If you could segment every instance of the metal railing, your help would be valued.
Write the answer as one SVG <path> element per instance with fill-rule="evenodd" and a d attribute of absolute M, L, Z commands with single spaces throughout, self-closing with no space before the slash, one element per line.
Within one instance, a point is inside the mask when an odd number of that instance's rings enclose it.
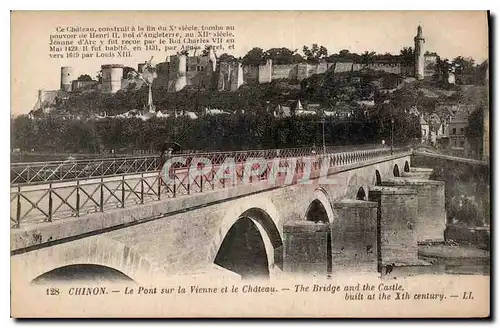
<path fill-rule="evenodd" d="M 76 179 L 72 181 L 49 182 L 44 185 L 30 184 L 11 186 L 11 228 L 18 228 L 23 224 L 50 222 L 61 219 L 133 206 L 159 200 L 184 196 L 266 180 L 281 167 L 288 166 L 293 163 L 295 167 L 293 179 L 295 184 L 304 174 L 308 160 L 313 171 L 321 170 L 326 164 L 329 168 L 340 167 L 386 157 L 391 155 L 390 148 L 357 150 L 348 152 L 315 153 L 310 149 L 280 150 L 277 156 L 271 157 L 272 153 L 266 151 L 262 154 L 269 156 L 265 168 L 255 176 L 252 167 L 249 172 L 244 163 L 248 157 L 259 157 L 261 152 L 242 153 L 234 152 L 241 157 L 235 156 L 236 172 L 234 180 L 229 180 L 216 174 L 222 162 L 228 157 L 228 153 L 211 153 L 212 166 L 209 171 L 200 174 L 200 170 L 192 170 L 185 164 L 177 163 L 170 172 L 170 181 L 166 182 L 160 171 L 149 172 L 91 179 Z M 286 173 L 278 173 L 275 185 L 285 184 Z M 394 149 L 394 154 L 403 154 L 409 149 Z M 197 154 L 191 157 L 201 157 L 203 154 Z"/>
<path fill-rule="evenodd" d="M 73 180 L 83 178 L 94 178 L 115 176 L 123 174 L 132 174 L 146 172 L 152 172 L 159 169 L 160 159 L 158 155 L 154 156 L 116 157 L 113 158 L 57 161 L 20 163 L 11 163 L 10 176 L 11 185 L 18 185 Z M 186 156 L 188 160 L 194 156 L 201 156 L 210 158 L 214 161 L 231 156 L 237 160 L 241 161 L 248 157 L 254 157 L 273 158 L 278 157 L 287 158 L 301 156 L 305 154 L 310 154 L 313 150 L 318 154 L 322 154 L 324 150 L 319 147 L 309 147 L 307 148 L 296 148 L 282 149 L 217 152 L 181 152 L 175 155 L 182 155 Z M 326 147 L 325 152 L 330 153 L 348 150 L 354 146 L 334 146 L 332 147 Z M 373 149 L 380 148 L 380 145 L 368 144 L 370 145 L 359 145 L 354 147 L 356 149 Z"/>
<path fill-rule="evenodd" d="M 82 178 L 89 178 L 110 176 L 143 172 L 150 172 L 158 169 L 159 161 L 159 156 L 144 156 L 140 157 L 132 157 L 99 159 L 73 160 L 46 162 L 20 163 L 11 163 L 11 185 L 22 184 L 31 184 L 41 182 L 45 183 L 47 182 L 71 180 Z"/>

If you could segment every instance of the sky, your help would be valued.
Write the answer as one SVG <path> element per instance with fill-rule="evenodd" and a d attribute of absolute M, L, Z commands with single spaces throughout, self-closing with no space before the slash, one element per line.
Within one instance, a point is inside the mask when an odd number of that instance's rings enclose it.
<path fill-rule="evenodd" d="M 293 11 L 271 12 L 267 11 L 249 12 L 234 11 L 190 12 L 89 12 L 12 12 L 11 17 L 11 114 L 27 114 L 36 104 L 38 89 L 55 90 L 60 86 L 60 66 L 73 66 L 76 76 L 87 74 L 95 77 L 102 64 L 122 64 L 134 67 L 154 55 L 153 63 L 161 62 L 174 53 L 160 52 L 152 53 L 142 52 L 130 59 L 68 59 L 62 60 L 49 58 L 48 51 L 49 34 L 57 27 L 75 26 L 90 27 L 136 25 L 150 25 L 154 26 L 176 24 L 235 25 L 235 51 L 226 51 L 240 57 L 254 47 L 266 49 L 277 47 L 284 47 L 302 50 L 303 45 L 319 44 L 325 46 L 331 54 L 343 49 L 359 53 L 367 51 L 398 53 L 402 47 L 413 46 L 418 24 L 422 26 L 425 39 L 425 50 L 438 53 L 442 58 L 471 57 L 478 63 L 488 59 L 488 34 L 487 15 L 485 11 Z"/>

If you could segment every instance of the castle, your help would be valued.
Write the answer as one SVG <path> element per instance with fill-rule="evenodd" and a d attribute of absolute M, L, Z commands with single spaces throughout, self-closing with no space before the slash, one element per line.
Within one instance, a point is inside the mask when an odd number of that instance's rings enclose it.
<path fill-rule="evenodd" d="M 247 85 L 267 83 L 280 79 L 288 79 L 300 81 L 313 75 L 333 71 L 334 73 L 358 71 L 367 69 L 408 76 L 413 76 L 419 80 L 432 78 L 436 72 L 437 54 L 426 53 L 424 48 L 425 42 L 421 26 L 418 26 L 416 35 L 414 39 L 414 48 L 415 60 L 413 65 L 409 65 L 402 62 L 400 57 L 394 55 L 392 59 L 376 60 L 370 63 L 359 63 L 352 60 L 339 59 L 334 62 L 320 62 L 316 64 L 306 63 L 300 63 L 284 65 L 275 65 L 270 58 L 264 65 L 243 65 L 238 61 L 219 61 L 211 47 L 207 56 L 189 56 L 185 54 L 179 54 L 168 57 L 166 61 L 156 65 L 156 77 L 152 84 L 155 89 L 162 89 L 168 92 L 176 92 L 188 87 L 225 91 L 236 91 L 243 85 Z M 45 101 L 49 100 L 62 93 L 74 92 L 91 87 L 101 90 L 101 92 L 113 94 L 122 89 L 126 88 L 130 81 L 124 74 L 124 66 L 117 64 L 101 65 L 102 81 L 80 81 L 74 79 L 72 67 L 61 67 L 61 85 L 59 91 L 40 91 L 37 105 L 41 105 Z M 142 73 L 145 63 L 139 63 L 137 69 L 138 73 Z"/>

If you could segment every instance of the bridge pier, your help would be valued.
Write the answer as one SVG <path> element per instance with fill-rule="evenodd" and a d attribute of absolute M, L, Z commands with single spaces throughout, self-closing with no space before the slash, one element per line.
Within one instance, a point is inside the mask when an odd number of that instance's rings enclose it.
<path fill-rule="evenodd" d="M 293 221 L 285 223 L 283 227 L 283 271 L 285 274 L 314 275 L 321 277 L 326 277 L 328 272 L 328 241 L 329 225 L 325 223 L 317 223 L 305 220 Z"/>
<path fill-rule="evenodd" d="M 390 186 L 410 188 L 417 192 L 418 213 L 413 225 L 413 229 L 417 237 L 417 242 L 424 242 L 429 241 L 436 242 L 440 242 L 444 241 L 444 232 L 446 228 L 445 190 L 445 183 L 442 181 L 429 180 L 413 178 L 391 178 L 383 182 L 383 185 Z"/>
<path fill-rule="evenodd" d="M 417 201 L 417 191 L 406 188 L 382 186 L 375 186 L 369 193 L 369 200 L 378 203 L 377 223 L 378 233 L 378 256 L 379 270 L 381 273 L 381 268 L 388 265 L 403 266 L 409 266 L 418 264 L 418 248 L 416 235 L 413 227 L 416 221 L 418 204 Z"/>
<path fill-rule="evenodd" d="M 425 179 L 430 179 L 431 176 L 433 172 L 433 169 L 429 168 L 415 167 L 410 167 L 410 171 L 408 172 L 402 172 L 402 177 L 414 178 Z"/>
<path fill-rule="evenodd" d="M 332 272 L 334 275 L 336 271 L 346 272 L 367 273 L 377 273 L 377 203 L 368 201 L 345 199 L 333 204 L 337 217 L 331 224 Z"/>

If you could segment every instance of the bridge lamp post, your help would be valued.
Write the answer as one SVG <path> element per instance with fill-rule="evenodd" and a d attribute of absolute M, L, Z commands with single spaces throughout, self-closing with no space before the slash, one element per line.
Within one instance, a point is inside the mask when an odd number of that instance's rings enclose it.
<path fill-rule="evenodd" d="M 393 154 L 393 150 L 394 136 L 394 118 L 391 118 L 391 155 Z"/>

